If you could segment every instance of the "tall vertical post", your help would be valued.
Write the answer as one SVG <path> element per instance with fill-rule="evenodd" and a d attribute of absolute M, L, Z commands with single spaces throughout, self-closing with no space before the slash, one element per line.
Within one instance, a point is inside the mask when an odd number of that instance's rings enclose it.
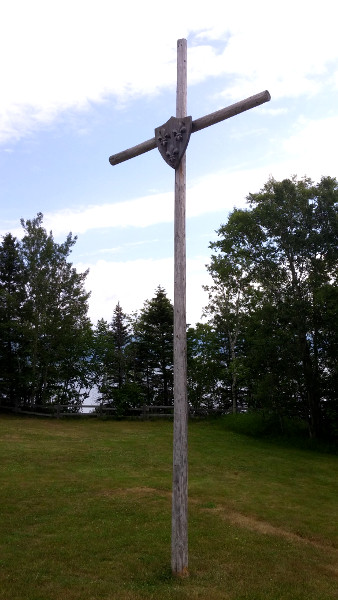
<path fill-rule="evenodd" d="M 185 152 L 178 167 L 175 168 L 181 154 L 177 146 L 173 148 L 173 155 L 166 145 L 174 130 L 166 137 L 166 128 L 170 120 L 154 131 L 156 137 L 109 157 L 109 163 L 114 165 L 149 151 L 157 146 L 163 158 L 175 171 L 174 265 L 174 424 L 173 447 L 173 481 L 172 504 L 172 547 L 171 564 L 173 574 L 183 576 L 188 575 L 188 421 L 186 323 L 186 242 L 185 238 L 186 184 L 186 159 Z M 270 100 L 270 93 L 266 91 L 193 121 L 189 121 L 189 134 L 234 116 Z M 177 43 L 177 84 L 176 119 L 184 119 L 187 114 L 187 41 L 181 38 Z"/>
<path fill-rule="evenodd" d="M 175 171 L 175 205 L 174 228 L 174 422 L 173 445 L 173 480 L 172 503 L 172 557 L 171 564 L 173 574 L 183 576 L 188 574 L 188 448 L 187 369 L 186 330 L 186 237 L 185 233 L 186 191 L 186 154 Z M 186 117 L 187 111 L 187 42 L 184 38 L 177 41 L 177 83 L 176 118 Z"/>

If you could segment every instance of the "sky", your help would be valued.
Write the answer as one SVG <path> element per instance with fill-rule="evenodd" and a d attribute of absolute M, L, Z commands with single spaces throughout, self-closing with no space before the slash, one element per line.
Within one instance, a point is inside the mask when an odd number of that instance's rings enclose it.
<path fill-rule="evenodd" d="M 10 232 L 21 238 L 20 219 L 31 219 L 42 211 L 46 230 L 52 230 L 56 242 L 63 242 L 70 231 L 78 237 L 70 258 L 79 273 L 89 269 L 86 286 L 91 293 L 88 313 L 94 324 L 101 318 L 110 321 L 118 301 L 127 314 L 141 309 L 160 284 L 173 301 L 173 263 L 174 173 L 156 149 L 113 167 L 108 163 L 109 156 L 154 137 L 154 130 L 176 113 L 176 51 L 178 38 L 188 39 L 188 113 L 193 120 L 268 89 L 272 101 L 192 135 L 187 150 L 187 323 L 200 322 L 208 297 L 202 286 L 211 283 L 206 267 L 211 257 L 210 244 L 234 207 L 245 208 L 247 194 L 259 191 L 271 176 L 278 180 L 296 175 L 318 181 L 323 176 L 337 177 L 338 87 L 338 51 L 335 2 L 324 0 L 320 3 L 298 0 L 280 2 L 243 0 L 236 3 L 223 0 L 193 1 L 113 0 L 57 0 L 13 0 L 2 3 L 0 10 L 0 236 Z"/>

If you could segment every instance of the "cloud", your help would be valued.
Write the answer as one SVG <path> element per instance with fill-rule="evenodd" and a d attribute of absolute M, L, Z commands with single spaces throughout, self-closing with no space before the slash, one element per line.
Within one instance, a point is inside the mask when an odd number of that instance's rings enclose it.
<path fill-rule="evenodd" d="M 276 116 L 283 114 L 287 114 L 289 112 L 288 111 L 287 107 L 272 108 L 268 108 L 264 106 L 260 108 L 261 112 L 267 115 Z"/>
<path fill-rule="evenodd" d="M 146 196 L 123 202 L 109 203 L 74 209 L 67 209 L 51 214 L 45 213 L 44 221 L 46 229 L 52 229 L 55 236 L 59 236 L 71 230 L 75 234 L 83 234 L 90 230 L 113 227 L 145 227 L 160 223 L 171 222 L 173 218 L 172 209 L 172 194 L 168 193 Z"/>
<path fill-rule="evenodd" d="M 29 4 L 24 0 L 12 1 L 3 9 L 0 24 L 0 51 L 2 58 L 0 72 L 2 91 L 0 102 L 0 140 L 17 139 L 26 135 L 39 126 L 50 123 L 62 112 L 71 109 L 84 110 L 93 102 L 100 102 L 113 95 L 119 104 L 140 95 L 157 93 L 162 88 L 175 85 L 176 73 L 176 36 L 183 37 L 188 34 L 188 10 L 180 5 L 180 19 L 176 17 L 175 5 L 181 4 L 173 0 L 166 16 L 163 20 L 163 6 L 155 1 L 116 3 L 106 0 L 97 0 L 94 5 L 90 2 L 74 0 L 70 2 L 63 0 L 53 4 L 44 1 L 32 0 Z M 200 27 L 203 19 L 191 19 L 193 27 Z"/>
<path fill-rule="evenodd" d="M 16 222 L 14 226 L 12 222 L 8 222 L 8 226 L 0 230 L 0 238 L 1 238 L 10 232 L 12 236 L 18 238 L 16 239 L 21 239 L 23 236 L 23 229 L 20 227 L 16 227 L 15 228 Z"/>
<path fill-rule="evenodd" d="M 74 265 L 78 272 L 84 272 L 88 267 L 90 271 L 86 281 L 86 289 L 91 292 L 89 307 L 89 316 L 94 324 L 100 317 L 110 322 L 115 306 L 119 302 L 126 313 L 130 314 L 141 309 L 145 301 L 153 297 L 156 287 L 160 285 L 165 288 L 168 296 L 172 302 L 174 297 L 173 282 L 173 259 L 168 257 L 163 259 L 142 259 L 120 262 L 101 260 L 91 263 L 78 263 Z M 202 288 L 202 284 L 206 284 L 211 280 L 206 270 L 205 265 L 210 258 L 201 256 L 187 259 L 187 322 L 193 324 L 201 320 L 202 311 L 208 300 L 207 295 Z"/>
<path fill-rule="evenodd" d="M 56 238 L 64 237 L 70 231 L 75 235 L 83 235 L 92 230 L 133 227 L 143 228 L 162 223 L 171 223 L 174 219 L 173 191 L 139 197 L 122 202 L 98 204 L 87 207 L 61 210 L 53 213 L 45 212 L 44 217 L 44 226 L 48 232 L 52 230 Z M 223 171 L 208 175 L 193 182 L 187 189 L 187 218 L 197 217 L 213 212 L 231 210 L 234 204 L 243 205 L 248 192 L 247 181 L 256 182 L 264 181 L 268 173 L 267 169 L 259 170 L 254 170 Z M 21 237 L 22 231 L 18 228 L 10 229 L 16 237 Z M 0 234 L 6 233 L 5 229 Z"/>
<path fill-rule="evenodd" d="M 69 110 L 87 110 L 92 104 L 114 99 L 115 104 L 120 106 L 142 95 L 157 94 L 161 89 L 176 86 L 176 39 L 188 36 L 189 46 L 188 70 L 190 86 L 211 77 L 224 76 L 226 84 L 224 96 L 237 100 L 267 88 L 277 98 L 316 93 L 320 87 L 329 81 L 329 68 L 338 58 L 333 1 L 322 0 L 320 10 L 309 7 L 304 11 L 303 3 L 286 1 L 279 6 L 263 0 L 249 1 L 228 7 L 224 20 L 224 0 L 209 0 L 207 8 L 204 2 L 196 1 L 192 11 L 190 3 L 172 0 L 166 13 L 162 3 L 152 0 L 113 3 L 109 0 L 98 0 L 94 3 L 83 0 L 60 0 L 54 4 L 40 0 L 15 0 L 5 3 L 0 20 L 0 51 L 2 58 L 0 69 L 2 88 L 0 103 L 0 142 L 17 140 L 54 121 L 62 113 Z"/>
<path fill-rule="evenodd" d="M 248 193 L 258 191 L 272 174 L 277 180 L 296 174 L 300 177 L 306 174 L 317 182 L 324 175 L 336 176 L 337 170 L 335 146 L 338 128 L 338 117 L 330 116 L 316 120 L 310 120 L 301 116 L 294 124 L 292 133 L 280 141 L 278 148 L 282 151 L 278 159 L 265 160 L 265 166 L 246 169 L 241 165 L 209 174 L 191 181 L 187 187 L 187 219 L 221 211 L 225 213 L 231 210 L 234 206 L 241 207 L 245 206 Z M 70 208 L 50 213 L 44 212 L 44 228 L 51 230 L 56 238 L 64 237 L 70 230 L 75 235 L 83 235 L 92 230 L 133 227 L 144 228 L 160 223 L 172 223 L 174 218 L 173 190 L 137 197 L 123 202 L 94 204 L 78 208 Z M 0 236 L 10 231 L 17 237 L 22 237 L 22 229 L 15 223 L 7 222 L 7 228 L 0 229 Z"/>
<path fill-rule="evenodd" d="M 283 144 L 285 151 L 292 156 L 301 156 L 303 161 L 308 165 L 308 171 L 312 178 L 317 175 L 319 164 L 322 175 L 334 175 L 337 171 L 336 148 L 336 142 L 338 130 L 338 116 L 332 116 L 330 117 L 314 120 L 299 118 L 294 127 L 295 133 L 285 140 Z M 323 162 L 318 163 L 318 157 L 322 153 L 325 157 L 325 174 L 323 171 Z"/>

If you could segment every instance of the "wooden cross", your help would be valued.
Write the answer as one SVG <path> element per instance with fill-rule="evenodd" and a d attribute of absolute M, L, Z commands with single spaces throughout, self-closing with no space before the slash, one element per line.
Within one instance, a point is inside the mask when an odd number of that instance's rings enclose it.
<path fill-rule="evenodd" d="M 186 333 L 186 252 L 185 229 L 186 179 L 186 159 L 185 150 L 189 141 L 190 134 L 262 104 L 271 99 L 268 90 L 193 121 L 191 117 L 187 117 L 187 41 L 181 38 L 177 43 L 177 73 L 176 118 L 172 117 L 167 123 L 155 129 L 155 137 L 110 157 L 109 161 L 112 166 L 158 147 L 163 157 L 169 165 L 175 169 L 174 259 L 174 425 L 173 448 L 172 533 L 171 565 L 173 574 L 184 576 L 188 574 L 188 537 L 187 533 L 188 485 L 188 454 L 187 433 L 188 417 L 187 384 Z"/>

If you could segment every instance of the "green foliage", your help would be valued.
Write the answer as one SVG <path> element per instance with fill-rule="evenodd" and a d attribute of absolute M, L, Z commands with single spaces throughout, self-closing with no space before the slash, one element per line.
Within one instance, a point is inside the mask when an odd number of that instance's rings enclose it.
<path fill-rule="evenodd" d="M 19 350 L 23 340 L 23 335 L 20 312 L 25 298 L 25 291 L 23 273 L 23 262 L 20 253 L 19 242 L 9 233 L 4 238 L 0 250 L 0 370 L 1 374 L 0 385 L 0 400 L 11 406 L 15 405 L 17 393 L 21 394 L 24 381 L 22 369 L 18 368 Z"/>
<path fill-rule="evenodd" d="M 210 245 L 213 253 L 208 268 L 214 282 L 206 288 L 210 298 L 204 313 L 210 321 L 189 328 L 187 335 L 188 357 L 188 399 L 193 413 L 257 411 L 264 415 L 265 423 L 275 423 L 281 431 L 290 418 L 307 422 L 310 436 L 337 438 L 338 434 L 338 324 L 338 217 L 337 212 L 338 184 L 335 178 L 325 177 L 316 185 L 310 179 L 293 177 L 279 182 L 271 178 L 258 193 L 249 193 L 247 210 L 235 209 L 218 231 L 218 239 Z M 158 287 L 153 298 L 146 301 L 140 312 L 130 318 L 117 303 L 110 323 L 100 319 L 93 333 L 87 315 L 88 294 L 83 289 L 87 273 L 77 274 L 68 259 L 76 240 L 70 233 L 64 243 L 58 245 L 42 226 L 42 213 L 34 219 L 21 222 L 25 233 L 20 242 L 8 233 L 0 246 L 0 402 L 13 407 L 17 402 L 29 406 L 59 402 L 76 411 L 91 386 L 97 386 L 100 401 L 114 408 L 117 415 L 127 415 L 142 404 L 169 405 L 173 404 L 173 307 L 162 287 Z"/>
<path fill-rule="evenodd" d="M 76 240 L 70 233 L 64 243 L 58 244 L 54 241 L 52 233 L 47 234 L 42 225 L 43 217 L 40 212 L 35 219 L 21 221 L 25 234 L 20 242 L 9 234 L 5 236 L 0 247 L 0 299 L 1 346 L 0 361 L 4 367 L 0 387 L 1 402 L 10 406 L 21 404 L 32 407 L 58 402 L 76 410 L 86 393 L 80 391 L 87 386 L 89 381 L 88 361 L 91 345 L 91 327 L 87 315 L 89 294 L 84 291 L 84 283 L 87 273 L 78 274 L 67 259 Z"/>
<path fill-rule="evenodd" d="M 214 410 L 222 411 L 228 410 L 230 405 L 229 390 L 229 385 L 226 379 L 227 372 L 226 367 L 227 361 L 226 346 L 220 332 L 214 328 L 209 324 L 205 324 L 198 323 L 195 328 L 189 327 L 187 334 L 188 364 L 188 398 L 191 409 L 194 414 L 207 414 Z"/>
<path fill-rule="evenodd" d="M 130 414 L 131 410 L 144 404 L 170 405 L 172 402 L 173 372 L 173 309 L 164 289 L 159 286 L 156 290 L 154 298 L 145 302 L 142 310 L 132 318 L 125 314 L 119 304 L 115 308 L 113 319 L 110 324 L 102 320 L 98 322 L 94 336 L 94 351 L 92 363 L 95 379 L 100 395 L 99 400 L 116 409 L 117 416 Z"/>
<path fill-rule="evenodd" d="M 287 416 L 301 417 L 308 421 L 310 436 L 329 435 L 335 433 L 334 418 L 337 413 L 337 323 L 338 289 L 337 285 L 338 245 L 338 217 L 337 213 L 338 185 L 335 179 L 325 176 L 316 186 L 307 177 L 297 182 L 296 177 L 279 182 L 271 178 L 259 193 L 247 196 L 251 208 L 244 210 L 235 209 L 226 223 L 218 231 L 219 239 L 210 245 L 214 252 L 209 269 L 215 284 L 209 288 L 210 302 L 207 310 L 217 331 L 225 330 L 228 335 L 228 344 L 233 376 L 233 393 L 241 394 L 251 407 L 268 409 L 280 418 Z M 239 386 L 238 365 L 245 376 Z"/>
<path fill-rule="evenodd" d="M 234 432 L 258 438 L 264 438 L 269 437 L 270 439 L 277 440 L 284 436 L 290 440 L 291 447 L 294 439 L 307 437 L 307 425 L 304 421 L 285 418 L 279 419 L 277 414 L 270 411 L 260 411 L 250 411 L 246 413 L 233 415 L 226 415 L 223 421 L 225 429 Z"/>
<path fill-rule="evenodd" d="M 172 404 L 173 398 L 173 307 L 163 288 L 159 285 L 152 299 L 145 302 L 143 308 L 135 319 L 134 328 L 135 362 L 137 380 L 145 392 L 146 404 L 168 405 Z"/>
<path fill-rule="evenodd" d="M 133 353 L 134 349 L 132 339 L 132 325 L 130 317 L 125 314 L 119 303 L 115 307 L 112 320 L 110 324 L 103 320 L 98 321 L 94 334 L 94 350 L 91 362 L 95 381 L 99 394 L 98 402 L 103 402 L 106 406 L 116 409 L 115 416 L 121 416 L 129 414 L 130 410 L 143 404 L 145 399 L 142 390 L 135 378 L 134 365 L 135 361 Z"/>

